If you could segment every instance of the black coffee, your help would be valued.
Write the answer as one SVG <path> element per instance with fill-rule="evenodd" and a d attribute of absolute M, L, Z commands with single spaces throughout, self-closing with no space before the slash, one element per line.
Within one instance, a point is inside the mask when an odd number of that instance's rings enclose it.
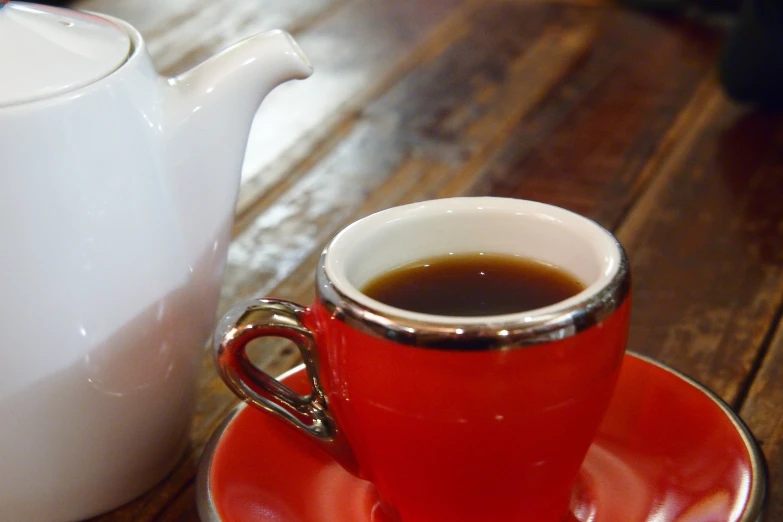
<path fill-rule="evenodd" d="M 525 311 L 551 305 L 575 295 L 584 289 L 584 284 L 564 270 L 531 259 L 497 254 L 460 254 L 431 258 L 400 267 L 381 275 L 362 288 L 363 293 L 376 300 L 392 306 L 411 311 L 438 315 L 467 316 L 497 315 Z"/>

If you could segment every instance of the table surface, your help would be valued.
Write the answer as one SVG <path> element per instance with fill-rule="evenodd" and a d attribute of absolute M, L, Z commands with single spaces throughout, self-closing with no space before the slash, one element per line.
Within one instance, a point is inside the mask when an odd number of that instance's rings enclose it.
<path fill-rule="evenodd" d="M 80 0 L 74 6 L 119 16 L 135 25 L 147 39 L 154 62 L 163 74 L 177 74 L 244 36 L 280 26 L 293 33 L 316 68 L 310 79 L 281 86 L 265 100 L 251 134 L 219 311 L 249 296 L 269 295 L 307 303 L 312 299 L 312 272 L 322 246 L 342 226 L 373 211 L 406 202 L 456 195 L 494 195 L 538 200 L 562 206 L 591 217 L 616 233 L 630 254 L 635 290 L 629 349 L 656 358 L 711 387 L 740 413 L 760 442 L 771 468 L 770 520 L 783 520 L 783 353 L 783 124 L 780 117 L 739 107 L 725 98 L 716 80 L 715 63 L 726 24 L 657 18 L 624 10 L 606 0 L 352 0 Z M 137 500 L 95 521 L 196 521 L 195 471 L 206 440 L 237 402 L 217 376 L 205 350 L 198 409 L 186 457 L 163 483 Z M 297 364 L 298 352 L 288 345 L 275 346 L 260 364 L 272 374 Z"/>

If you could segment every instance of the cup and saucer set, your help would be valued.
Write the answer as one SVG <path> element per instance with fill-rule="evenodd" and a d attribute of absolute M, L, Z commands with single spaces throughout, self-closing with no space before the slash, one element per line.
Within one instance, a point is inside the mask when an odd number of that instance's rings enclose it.
<path fill-rule="evenodd" d="M 690 378 L 647 357 L 626 352 L 631 298 L 629 263 L 621 246 L 609 232 L 582 216 L 542 203 L 498 198 L 454 198 L 412 204 L 381 211 L 345 227 L 325 248 L 316 272 L 316 301 L 309 307 L 274 299 L 259 299 L 237 305 L 220 321 L 215 334 L 215 360 L 225 383 L 246 402 L 234 410 L 214 434 L 204 454 L 198 476 L 198 509 L 203 522 L 293 521 L 310 522 L 458 522 L 487 521 L 592 522 L 761 522 L 767 490 L 766 464 L 755 439 L 739 417 L 715 394 Z M 494 303 L 491 275 L 513 293 L 517 282 L 492 264 L 500 259 L 545 263 L 583 284 L 570 294 L 517 309 Z M 275 379 L 255 367 L 245 351 L 250 341 L 267 336 L 285 337 L 298 345 L 304 364 Z M 489 295 L 482 295 L 457 273 L 459 264 L 475 263 L 477 254 L 492 262 L 479 269 Z M 461 298 L 482 302 L 469 313 L 459 312 Z M 381 297 L 385 277 L 394 297 Z M 429 304 L 406 305 L 406 298 Z"/>

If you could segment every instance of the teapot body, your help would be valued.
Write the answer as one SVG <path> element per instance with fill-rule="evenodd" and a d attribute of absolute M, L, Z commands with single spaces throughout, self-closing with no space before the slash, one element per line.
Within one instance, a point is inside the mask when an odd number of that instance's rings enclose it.
<path fill-rule="evenodd" d="M 0 432 L 0 520 L 53 521 L 87 518 L 131 500 L 161 479 L 172 467 L 186 445 L 193 409 L 199 356 L 213 325 L 233 210 L 231 205 L 195 240 L 189 223 L 178 213 L 168 158 L 161 80 L 155 72 L 138 33 L 133 32 L 135 51 L 121 68 L 101 80 L 71 93 L 0 109 L 0 267 L 0 414 L 4 427 Z M 227 198 L 235 196 L 236 188 L 230 188 Z"/>

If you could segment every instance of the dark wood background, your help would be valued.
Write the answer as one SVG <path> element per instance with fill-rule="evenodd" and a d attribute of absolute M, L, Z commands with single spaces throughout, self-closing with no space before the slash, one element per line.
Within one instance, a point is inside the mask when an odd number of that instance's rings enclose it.
<path fill-rule="evenodd" d="M 628 11 L 605 0 L 173 0 L 81 0 L 74 6 L 115 15 L 135 25 L 145 36 L 155 63 L 165 75 L 182 71 L 242 37 L 278 26 L 292 31 L 317 69 L 312 78 L 276 89 L 262 106 L 248 146 L 233 242 L 224 281 L 221 309 L 252 295 L 269 295 L 308 303 L 312 297 L 312 270 L 323 244 L 342 226 L 370 212 L 405 202 L 455 195 L 494 195 L 541 200 L 583 213 L 615 232 L 630 253 L 635 287 L 630 349 L 656 358 L 710 386 L 740 413 L 761 443 L 772 475 L 769 521 L 783 520 L 783 455 L 783 326 L 783 135 L 781 117 L 737 106 L 725 98 L 716 80 L 715 63 L 726 24 L 689 19 L 665 19 Z M 150 493 L 97 521 L 196 521 L 194 475 L 206 439 L 237 401 L 217 377 L 205 350 L 199 410 L 192 432 L 192 448 L 171 476 Z M 283 344 L 261 363 L 270 373 L 280 372 L 299 362 L 295 350 Z"/>

